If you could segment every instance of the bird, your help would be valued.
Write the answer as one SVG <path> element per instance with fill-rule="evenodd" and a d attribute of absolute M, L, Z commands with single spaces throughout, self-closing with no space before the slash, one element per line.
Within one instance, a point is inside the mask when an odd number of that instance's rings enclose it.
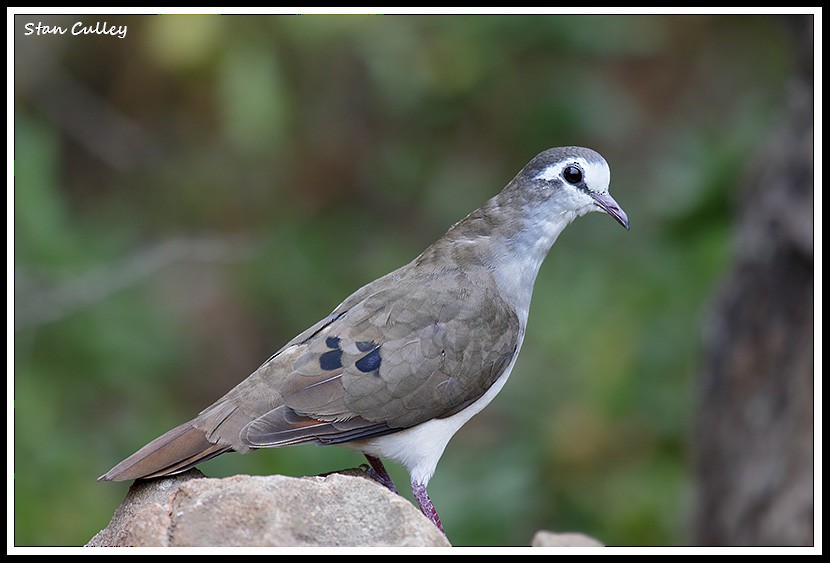
<path fill-rule="evenodd" d="M 398 492 L 381 459 L 393 460 L 408 469 L 413 496 L 423 514 L 444 534 L 444 527 L 426 488 L 451 437 L 501 391 L 514 367 L 525 335 L 532 292 L 539 268 L 563 229 L 577 217 L 597 211 L 606 213 L 629 231 L 629 218 L 609 193 L 610 169 L 602 155 L 585 147 L 568 146 L 548 149 L 533 157 L 502 190 L 456 224 L 412 261 L 355 291 L 330 313 L 284 345 L 249 376 L 193 418 L 152 441 L 99 477 L 99 482 L 147 479 L 178 474 L 220 454 L 309 443 L 345 446 L 363 453 L 368 461 L 367 473 L 394 492 Z"/>

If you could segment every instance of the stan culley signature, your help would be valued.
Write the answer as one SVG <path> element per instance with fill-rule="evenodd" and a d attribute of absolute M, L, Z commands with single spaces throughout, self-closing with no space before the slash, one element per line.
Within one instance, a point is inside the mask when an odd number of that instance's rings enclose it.
<path fill-rule="evenodd" d="M 79 20 L 70 27 L 54 26 L 45 25 L 40 22 L 35 23 L 31 22 L 25 24 L 24 29 L 24 35 L 63 35 L 68 32 L 75 36 L 84 35 L 110 35 L 122 39 L 126 37 L 128 29 L 126 25 L 120 26 L 108 25 L 106 21 L 92 24 L 87 24 Z"/>

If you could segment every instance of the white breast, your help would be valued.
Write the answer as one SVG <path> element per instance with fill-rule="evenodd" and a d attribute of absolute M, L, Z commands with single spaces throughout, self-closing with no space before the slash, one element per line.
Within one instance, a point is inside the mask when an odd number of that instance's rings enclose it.
<path fill-rule="evenodd" d="M 505 384 L 516 361 L 524 334 L 522 329 L 516 352 L 504 372 L 480 398 L 461 411 L 449 417 L 434 419 L 396 433 L 344 444 L 373 456 L 390 459 L 399 462 L 409 471 L 412 482 L 426 485 L 433 474 L 446 446 L 451 438 L 462 426 L 491 402 Z"/>

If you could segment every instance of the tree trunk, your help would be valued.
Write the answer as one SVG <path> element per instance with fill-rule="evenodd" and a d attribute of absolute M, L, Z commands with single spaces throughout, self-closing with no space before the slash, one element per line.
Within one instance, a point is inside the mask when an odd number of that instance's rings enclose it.
<path fill-rule="evenodd" d="M 743 187 L 736 236 L 736 259 L 705 326 L 703 370 L 699 384 L 699 403 L 694 441 L 694 457 L 697 499 L 693 521 L 694 542 L 701 545 L 723 545 L 800 546 L 813 544 L 814 285 L 813 228 L 813 17 L 794 18 L 800 69 L 790 86 L 784 122 L 768 141 L 760 164 Z"/>

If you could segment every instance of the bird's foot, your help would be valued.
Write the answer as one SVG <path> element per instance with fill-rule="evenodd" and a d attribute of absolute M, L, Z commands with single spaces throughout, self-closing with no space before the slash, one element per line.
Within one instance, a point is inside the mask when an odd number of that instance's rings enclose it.
<path fill-rule="evenodd" d="M 423 514 L 446 536 L 446 534 L 436 510 L 427 492 L 426 485 L 412 481 L 412 492 Z"/>
<path fill-rule="evenodd" d="M 366 474 L 368 475 L 374 480 L 387 488 L 394 493 L 398 495 L 398 492 L 394 482 L 382 463 L 380 459 L 370 455 L 364 454 L 371 466 L 366 468 Z"/>

